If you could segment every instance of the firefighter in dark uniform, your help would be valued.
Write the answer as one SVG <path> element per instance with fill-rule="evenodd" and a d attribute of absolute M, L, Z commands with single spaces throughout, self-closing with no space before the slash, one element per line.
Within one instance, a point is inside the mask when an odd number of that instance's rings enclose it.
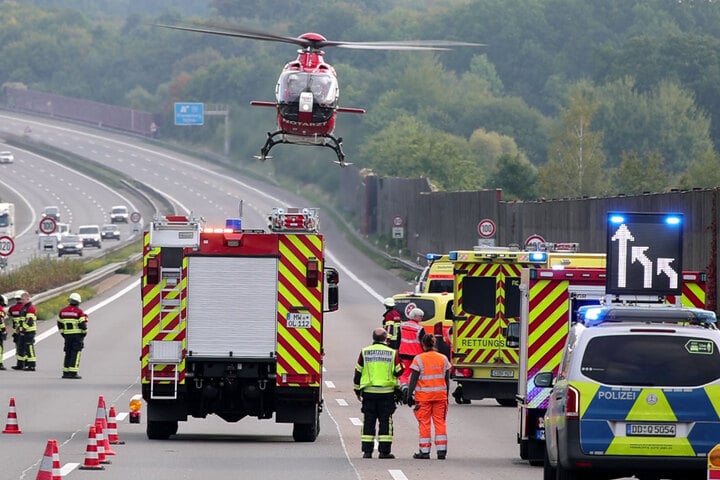
<path fill-rule="evenodd" d="M 9 328 L 12 335 L 13 343 L 15 344 L 16 358 L 20 351 L 19 336 L 19 323 L 18 319 L 22 305 L 19 302 L 23 291 L 19 290 L 10 295 L 11 303 L 7 310 L 7 314 L 6 327 Z"/>
<path fill-rule="evenodd" d="M 79 306 L 81 302 L 81 296 L 77 293 L 70 293 L 68 300 L 68 305 L 61 309 L 58 314 L 57 326 L 64 340 L 64 351 L 65 353 L 62 378 L 77 379 L 81 378 L 78 374 L 81 354 L 84 344 L 84 339 L 87 333 L 87 327 L 88 317 Z"/>
<path fill-rule="evenodd" d="M 7 370 L 3 363 L 4 342 L 7 338 L 7 329 L 6 318 L 8 318 L 5 309 L 7 306 L 7 300 L 4 295 L 0 295 L 0 370 Z"/>
<path fill-rule="evenodd" d="M 17 365 L 12 367 L 15 370 L 36 371 L 35 338 L 37 327 L 37 320 L 36 307 L 32 305 L 31 298 L 28 292 L 22 291 L 18 302 L 11 308 L 10 312 L 15 322 L 16 327 L 15 331 L 18 336 L 17 347 Z"/>
<path fill-rule="evenodd" d="M 386 309 L 383 315 L 383 328 L 388 332 L 388 340 L 387 342 L 389 346 L 397 350 L 399 348 L 400 340 L 400 329 L 402 321 L 402 318 L 399 312 L 395 309 L 396 303 L 392 297 L 388 297 L 383 302 Z"/>
<path fill-rule="evenodd" d="M 396 350 L 387 345 L 387 332 L 382 328 L 376 328 L 373 332 L 373 344 L 362 349 L 358 358 L 354 376 L 354 390 L 358 399 L 362 402 L 362 412 L 364 416 L 361 443 L 363 458 L 372 458 L 377 424 L 379 458 L 386 459 L 395 458 L 391 451 L 393 435 L 392 415 L 401 396 L 399 390 L 397 377 L 403 372 Z"/>

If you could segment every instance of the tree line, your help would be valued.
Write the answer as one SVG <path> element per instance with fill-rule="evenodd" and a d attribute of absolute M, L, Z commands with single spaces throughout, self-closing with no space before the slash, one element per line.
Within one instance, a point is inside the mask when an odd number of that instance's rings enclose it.
<path fill-rule="evenodd" d="M 283 2 L 283 7 L 262 0 L 176 2 L 164 9 L 117 10 L 121 2 L 90 2 L 78 11 L 79 1 L 1 2 L 0 6 L 0 82 L 157 112 L 162 137 L 204 145 L 223 151 L 225 127 L 218 119 L 208 119 L 202 128 L 173 126 L 173 102 L 192 101 L 230 105 L 233 158 L 250 163 L 275 123 L 270 109 L 251 109 L 250 100 L 274 100 L 274 84 L 283 65 L 296 57 L 293 45 L 227 38 L 161 29 L 153 24 L 204 23 L 248 26 L 294 37 L 312 30 L 333 40 L 364 41 L 423 39 L 446 39 L 483 43 L 481 48 L 458 48 L 445 52 L 387 52 L 326 49 L 326 60 L 336 68 L 341 84 L 341 105 L 365 107 L 366 116 L 339 115 L 336 134 L 343 137 L 348 160 L 383 176 L 426 177 L 440 190 L 503 188 L 505 199 L 566 198 L 720 185 L 720 6 L 718 2 L 695 0 L 543 0 L 440 0 L 423 2 L 403 0 Z M 334 154 L 327 149 L 280 146 L 273 150 L 274 159 L 264 167 L 331 189 L 337 188 L 337 175 L 328 166 Z"/>

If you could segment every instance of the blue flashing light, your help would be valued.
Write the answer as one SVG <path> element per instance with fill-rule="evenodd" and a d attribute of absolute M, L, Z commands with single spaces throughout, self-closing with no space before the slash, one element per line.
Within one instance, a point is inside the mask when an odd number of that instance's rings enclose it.
<path fill-rule="evenodd" d="M 669 225 L 680 225 L 682 221 L 681 217 L 674 215 L 672 215 L 665 218 L 665 222 Z"/>
<path fill-rule="evenodd" d="M 241 227 L 242 222 L 241 219 L 237 218 L 229 218 L 227 219 L 226 220 L 225 227 L 229 229 L 236 230 L 241 230 L 242 226 Z"/>
<path fill-rule="evenodd" d="M 620 224 L 624 222 L 625 222 L 625 217 L 621 215 L 612 215 L 609 219 L 610 223 L 616 224 Z"/>
<path fill-rule="evenodd" d="M 547 262 L 547 253 L 545 252 L 531 252 L 529 255 L 530 261 L 539 263 L 543 263 Z"/>
<path fill-rule="evenodd" d="M 430 262 L 438 260 L 442 258 L 442 254 L 428 253 L 426 255 L 426 259 Z"/>
<path fill-rule="evenodd" d="M 456 261 L 458 257 L 458 252 L 456 251 L 450 251 L 448 257 L 449 255 L 449 260 L 454 261 Z"/>
<path fill-rule="evenodd" d="M 597 324 L 602 323 L 602 319 L 603 307 L 596 305 L 586 305 L 578 308 L 577 313 L 577 322 L 586 326 L 592 326 Z"/>

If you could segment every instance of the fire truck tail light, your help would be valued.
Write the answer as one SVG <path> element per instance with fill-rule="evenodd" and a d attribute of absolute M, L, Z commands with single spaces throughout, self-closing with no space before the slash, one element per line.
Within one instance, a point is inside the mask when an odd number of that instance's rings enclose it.
<path fill-rule="evenodd" d="M 160 274 L 159 261 L 157 257 L 149 257 L 147 263 L 147 274 L 146 276 L 147 280 L 147 284 L 159 284 Z"/>
<path fill-rule="evenodd" d="M 318 284 L 319 278 L 319 261 L 315 258 L 311 258 L 307 260 L 306 269 L 307 267 L 306 278 L 306 286 L 312 288 L 316 288 Z"/>

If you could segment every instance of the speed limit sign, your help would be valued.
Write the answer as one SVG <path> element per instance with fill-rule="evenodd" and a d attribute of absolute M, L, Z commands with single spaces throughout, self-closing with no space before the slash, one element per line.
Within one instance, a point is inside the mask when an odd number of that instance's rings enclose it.
<path fill-rule="evenodd" d="M 140 212 L 135 211 L 130 214 L 130 218 L 131 222 L 135 223 L 139 223 L 141 219 L 141 215 Z"/>
<path fill-rule="evenodd" d="M 11 237 L 7 236 L 0 236 L 0 256 L 4 257 L 8 256 L 13 253 L 15 246 L 14 241 Z"/>
<path fill-rule="evenodd" d="M 477 227 L 477 231 L 480 237 L 485 238 L 491 238 L 495 236 L 496 230 L 496 226 L 494 222 L 490 219 L 483 219 L 478 223 Z"/>
<path fill-rule="evenodd" d="M 42 218 L 39 224 L 39 229 L 41 233 L 48 235 L 54 233 L 57 227 L 57 223 L 55 219 L 51 217 Z"/>

